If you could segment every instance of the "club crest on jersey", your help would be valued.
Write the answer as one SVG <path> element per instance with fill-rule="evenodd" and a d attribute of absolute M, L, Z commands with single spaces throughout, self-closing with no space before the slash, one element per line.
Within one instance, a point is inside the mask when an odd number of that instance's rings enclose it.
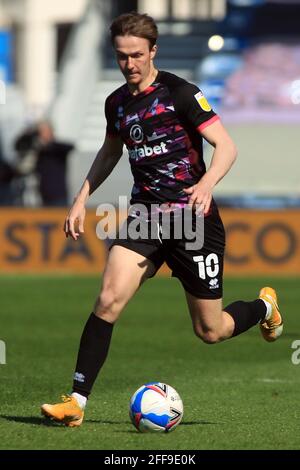
<path fill-rule="evenodd" d="M 205 97 L 201 91 L 198 92 L 198 93 L 194 95 L 195 98 L 198 103 L 203 110 L 207 112 L 211 111 L 211 108 Z"/>
<path fill-rule="evenodd" d="M 130 136 L 132 140 L 136 143 L 140 143 L 143 142 L 144 138 L 144 135 L 143 130 L 141 126 L 137 124 L 136 124 L 132 126 L 130 130 Z"/>

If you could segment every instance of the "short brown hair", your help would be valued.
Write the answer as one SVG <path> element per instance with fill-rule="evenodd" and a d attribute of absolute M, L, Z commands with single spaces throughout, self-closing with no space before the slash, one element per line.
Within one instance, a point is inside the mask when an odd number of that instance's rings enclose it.
<path fill-rule="evenodd" d="M 151 48 L 155 45 L 157 40 L 158 34 L 158 29 L 152 17 L 146 14 L 140 14 L 136 12 L 132 12 L 123 14 L 114 19 L 110 27 L 111 39 L 113 45 L 116 36 L 123 36 L 130 35 L 147 39 L 149 41 Z"/>

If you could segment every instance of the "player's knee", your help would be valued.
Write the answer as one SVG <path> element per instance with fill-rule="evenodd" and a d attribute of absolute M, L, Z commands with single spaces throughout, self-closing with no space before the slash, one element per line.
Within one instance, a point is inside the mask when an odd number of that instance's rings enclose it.
<path fill-rule="evenodd" d="M 114 292 L 110 289 L 106 289 L 102 291 L 99 297 L 98 308 L 104 312 L 109 311 L 111 311 L 115 302 L 115 297 Z"/>
<path fill-rule="evenodd" d="M 205 332 L 202 338 L 203 341 L 207 344 L 215 344 L 221 341 L 221 338 L 217 333 L 209 331 L 210 332 Z"/>
<path fill-rule="evenodd" d="M 208 330 L 204 331 L 201 329 L 195 328 L 195 332 L 196 336 L 200 338 L 201 340 L 207 344 L 215 344 L 221 341 L 221 337 L 220 336 L 216 331 L 212 330 Z"/>
<path fill-rule="evenodd" d="M 118 314 L 118 302 L 117 297 L 113 289 L 107 288 L 108 289 L 103 289 L 96 301 L 95 308 L 95 314 L 101 318 L 110 321 L 116 321 Z"/>

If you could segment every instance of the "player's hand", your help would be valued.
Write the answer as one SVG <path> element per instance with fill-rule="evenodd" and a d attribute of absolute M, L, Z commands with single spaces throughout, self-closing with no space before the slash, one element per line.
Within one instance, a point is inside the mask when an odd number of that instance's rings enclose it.
<path fill-rule="evenodd" d="M 212 196 L 212 188 L 206 183 L 201 181 L 193 186 L 184 190 L 187 195 L 189 195 L 189 205 L 195 210 L 198 215 L 203 214 L 207 214 L 209 210 L 211 204 Z"/>
<path fill-rule="evenodd" d="M 84 223 L 86 212 L 85 206 L 83 202 L 79 200 L 75 200 L 65 220 L 63 229 L 65 233 L 66 237 L 71 236 L 75 241 L 79 238 L 80 234 L 84 233 Z"/>

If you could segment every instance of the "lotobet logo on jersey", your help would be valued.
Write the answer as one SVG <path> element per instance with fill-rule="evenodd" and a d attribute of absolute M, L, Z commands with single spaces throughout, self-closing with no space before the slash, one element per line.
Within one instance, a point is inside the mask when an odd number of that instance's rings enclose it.
<path fill-rule="evenodd" d="M 198 92 L 198 93 L 194 95 L 195 98 L 198 103 L 203 110 L 207 112 L 211 111 L 211 108 L 205 97 L 201 91 Z"/>

